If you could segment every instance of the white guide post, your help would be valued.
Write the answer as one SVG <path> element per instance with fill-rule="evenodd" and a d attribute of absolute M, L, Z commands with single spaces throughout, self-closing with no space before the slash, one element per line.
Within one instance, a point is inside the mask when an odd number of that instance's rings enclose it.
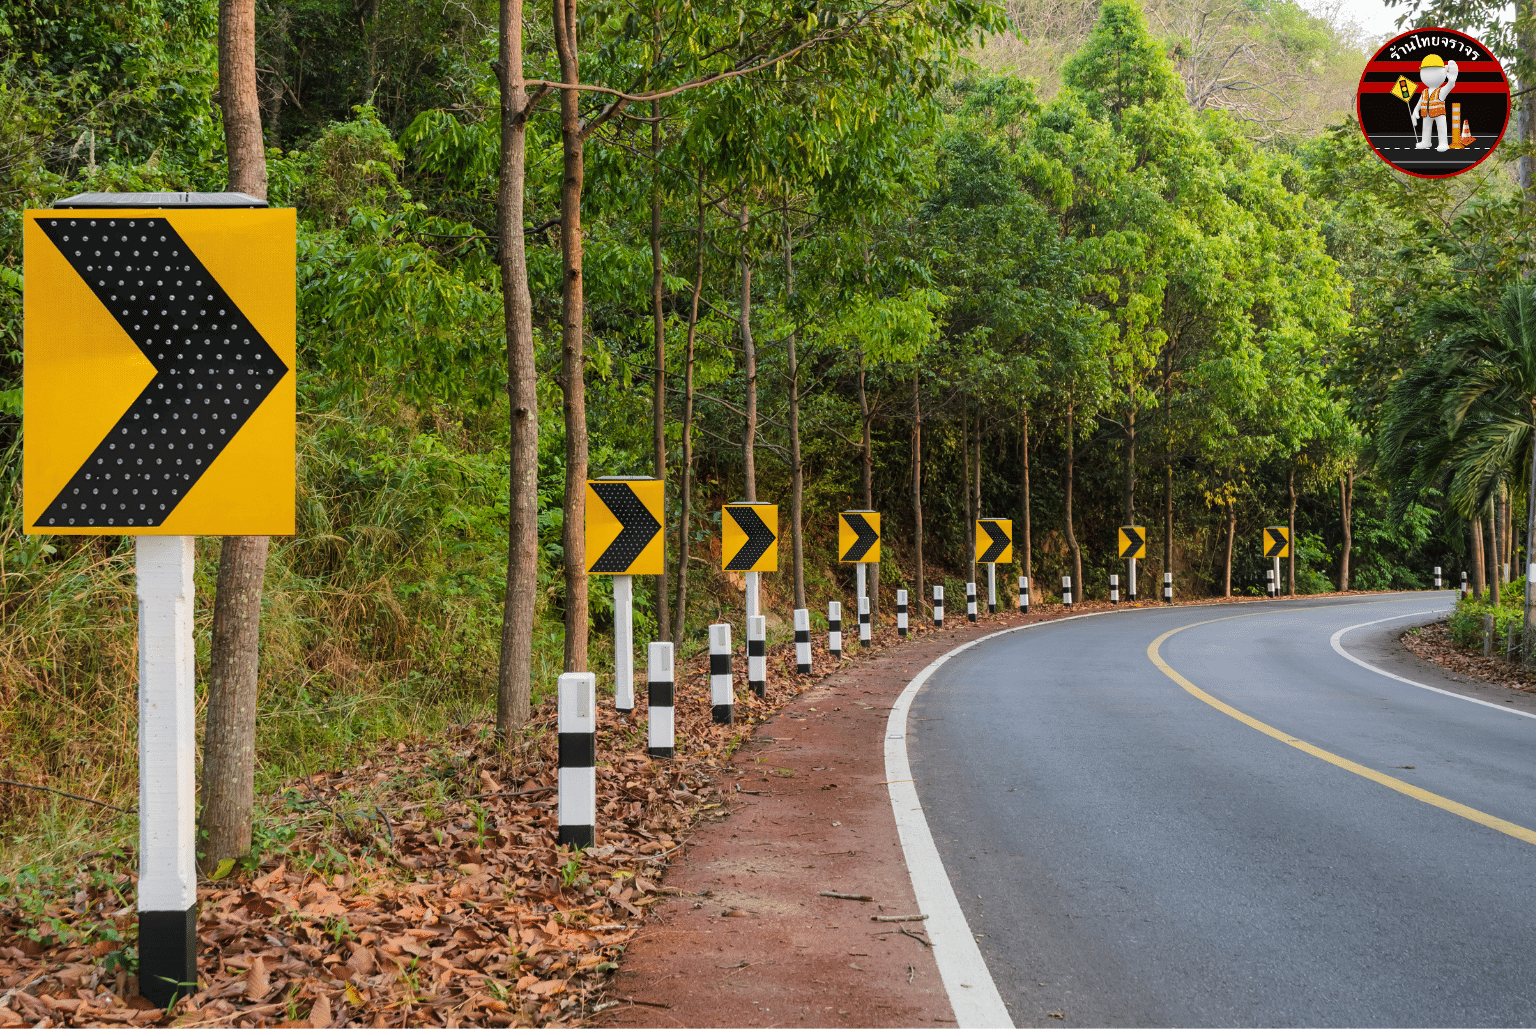
<path fill-rule="evenodd" d="M 866 596 L 867 586 L 867 567 L 865 563 L 861 562 L 856 565 L 856 612 L 863 610 L 861 603 Z"/>
<path fill-rule="evenodd" d="M 996 579 L 996 567 L 995 563 L 987 563 L 988 587 L 988 608 L 989 614 L 995 614 L 997 610 Z"/>
<path fill-rule="evenodd" d="M 633 577 L 629 575 L 613 575 L 614 617 L 615 679 L 615 706 L 619 712 L 628 712 L 634 709 L 633 644 Z"/>
<path fill-rule="evenodd" d="M 859 621 L 859 638 L 861 646 L 869 646 L 871 642 L 871 626 L 869 606 L 869 597 L 861 596 L 858 601 L 859 609 L 858 613 Z"/>
<path fill-rule="evenodd" d="M 748 618 L 747 629 L 747 659 L 749 688 L 758 698 L 764 698 L 766 689 L 766 620 L 764 616 L 754 615 Z"/>
<path fill-rule="evenodd" d="M 734 687 L 732 667 L 731 626 L 728 622 L 709 625 L 710 678 L 712 713 L 713 721 L 717 724 L 734 724 Z"/>
<path fill-rule="evenodd" d="M 798 674 L 809 674 L 812 669 L 812 653 L 810 635 L 810 618 L 808 609 L 795 609 L 793 613 L 797 670 Z"/>
<path fill-rule="evenodd" d="M 745 582 L 745 603 L 747 620 L 760 615 L 759 580 L 760 573 L 747 570 L 744 574 Z"/>
<path fill-rule="evenodd" d="M 1062 576 L 1062 589 L 1063 605 L 1069 610 L 1072 606 L 1073 599 L 1072 592 L 1072 580 L 1070 576 Z"/>
<path fill-rule="evenodd" d="M 1438 590 L 1442 589 L 1442 566 L 1434 566 L 1434 581 L 1435 589 Z"/>
<path fill-rule="evenodd" d="M 558 746 L 557 783 L 558 845 L 581 848 L 595 845 L 596 805 L 595 748 L 596 715 L 596 676 L 590 672 L 561 673 L 558 680 L 557 711 Z"/>
<path fill-rule="evenodd" d="M 1128 601 L 1134 603 L 1137 595 L 1137 558 L 1131 558 L 1127 560 L 1129 565 L 1128 572 Z"/>
<path fill-rule="evenodd" d="M 829 652 L 834 660 L 840 660 L 842 649 L 841 614 L 841 603 L 837 601 L 828 601 L 828 646 Z"/>
<path fill-rule="evenodd" d="M 1112 605 L 1118 605 L 1119 601 L 1119 578 L 1118 574 L 1110 574 L 1110 597 Z"/>
<path fill-rule="evenodd" d="M 1281 585 L 1280 558 L 1277 556 L 1273 558 L 1273 568 L 1274 594 L 1277 598 L 1281 593 Z"/>
<path fill-rule="evenodd" d="M 904 589 L 899 589 L 896 594 L 897 616 L 897 631 L 899 637 L 904 638 L 908 635 L 908 591 Z"/>
<path fill-rule="evenodd" d="M 673 758 L 675 746 L 673 644 L 669 642 L 651 642 L 648 646 L 648 752 L 651 757 Z"/>
<path fill-rule="evenodd" d="M 1030 602 L 1029 585 L 1029 577 L 1020 575 L 1019 579 L 1018 588 L 1019 588 L 1018 601 L 1020 613 L 1027 615 L 1029 611 Z"/>
<path fill-rule="evenodd" d="M 136 575 L 139 606 L 139 688 L 140 824 L 138 906 L 141 993 L 158 1004 L 189 990 L 181 984 L 196 984 L 195 715 L 193 616 L 194 586 L 194 538 L 190 536 L 140 536 L 135 538 Z"/>
<path fill-rule="evenodd" d="M 942 628 L 944 619 L 944 587 L 936 584 L 933 588 L 933 622 L 935 627 Z"/>

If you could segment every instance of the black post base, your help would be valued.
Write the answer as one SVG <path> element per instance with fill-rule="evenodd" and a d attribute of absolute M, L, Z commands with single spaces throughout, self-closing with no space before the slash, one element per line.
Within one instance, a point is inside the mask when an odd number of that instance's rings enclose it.
<path fill-rule="evenodd" d="M 812 666 L 809 664 L 797 664 L 797 674 L 810 674 L 812 670 Z"/>
<path fill-rule="evenodd" d="M 734 721 L 734 704 L 724 704 L 712 706 L 713 723 L 717 724 L 731 725 Z"/>
<path fill-rule="evenodd" d="M 196 992 L 197 976 L 197 947 L 196 928 L 198 907 L 195 903 L 184 911 L 140 911 L 138 915 L 140 967 L 139 972 L 139 990 L 141 995 L 157 1007 L 169 1007 L 179 996 L 188 996 Z"/>
<path fill-rule="evenodd" d="M 657 758 L 666 758 L 670 759 L 674 757 L 674 747 L 649 747 L 648 752 L 649 756 Z"/>
<path fill-rule="evenodd" d="M 558 832 L 558 845 L 582 848 L 590 847 L 595 845 L 595 826 L 589 825 L 560 825 Z"/>

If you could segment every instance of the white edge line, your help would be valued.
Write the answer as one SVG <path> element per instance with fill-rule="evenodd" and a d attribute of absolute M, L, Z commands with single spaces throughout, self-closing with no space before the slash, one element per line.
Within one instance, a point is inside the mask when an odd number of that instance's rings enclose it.
<path fill-rule="evenodd" d="M 1078 619 L 1118 613 L 1113 610 L 1087 613 L 1017 626 L 979 637 L 941 655 L 910 681 L 893 705 L 887 722 L 885 744 L 885 772 L 898 834 L 920 912 L 929 916 L 924 924 L 953 1013 L 959 1028 L 1010 1027 L 1014 1024 L 985 963 L 960 906 L 929 829 L 912 776 L 906 748 L 906 720 L 911 701 L 935 671 L 950 658 L 982 642 L 1016 631 Z"/>
<path fill-rule="evenodd" d="M 1391 621 L 1428 614 L 1444 614 L 1444 609 L 1433 609 L 1360 623 L 1343 628 L 1334 633 L 1330 639 L 1332 649 L 1348 660 L 1366 669 L 1391 679 L 1425 690 L 1486 707 L 1508 714 L 1529 718 L 1536 718 L 1536 714 L 1505 706 L 1425 684 L 1397 675 L 1363 660 L 1348 652 L 1342 645 L 1341 640 L 1344 635 L 1352 630 Z"/>

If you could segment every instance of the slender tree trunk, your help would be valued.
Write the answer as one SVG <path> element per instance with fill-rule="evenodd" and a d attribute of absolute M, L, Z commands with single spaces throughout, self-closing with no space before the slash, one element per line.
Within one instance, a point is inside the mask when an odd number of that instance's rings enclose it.
<path fill-rule="evenodd" d="M 1482 601 L 1486 583 L 1485 572 L 1485 559 L 1483 541 L 1482 518 L 1473 518 L 1469 523 L 1469 548 L 1471 557 L 1472 589 L 1474 600 Z"/>
<path fill-rule="evenodd" d="M 1171 412 L 1172 344 L 1164 349 L 1164 384 L 1163 391 L 1165 438 L 1165 448 L 1163 457 L 1164 473 L 1164 544 L 1163 571 L 1168 574 L 1174 572 L 1173 463 L 1173 426 Z M 1155 598 L 1158 594 L 1154 583 L 1150 594 Z"/>
<path fill-rule="evenodd" d="M 1126 439 L 1123 478 L 1122 511 L 1125 525 L 1135 525 L 1136 444 L 1137 440 L 1135 419 L 1136 409 L 1132 406 L 1128 411 L 1125 433 Z"/>
<path fill-rule="evenodd" d="M 224 536 L 215 595 L 201 785 L 202 810 L 199 818 L 204 868 L 209 869 L 249 852 L 254 804 L 255 731 L 258 690 L 260 609 L 269 544 L 268 536 Z M 255 68 L 255 0 L 221 0 L 219 7 L 219 52 L 220 94 L 228 167 L 228 190 L 267 199 L 267 177 Z"/>
<path fill-rule="evenodd" d="M 804 473 L 802 459 L 799 418 L 800 408 L 798 383 L 797 333 L 791 330 L 787 343 L 791 485 L 791 520 L 794 609 L 806 608 L 803 532 Z M 794 291 L 793 234 L 786 201 L 784 211 L 784 229 L 785 293 L 792 305 Z"/>
<path fill-rule="evenodd" d="M 923 540 L 923 511 L 921 485 L 922 477 L 922 417 L 919 387 L 919 373 L 914 369 L 912 393 L 913 426 L 911 441 L 911 491 L 914 526 L 914 578 L 916 598 L 909 606 L 910 611 L 922 612 L 928 602 L 926 597 Z"/>
<path fill-rule="evenodd" d="M 566 438 L 565 499 L 562 533 L 565 589 L 565 634 L 564 666 L 567 671 L 586 671 L 588 656 L 588 588 L 585 564 L 585 497 L 588 474 L 588 453 L 584 377 L 584 297 L 581 207 L 584 176 L 584 137 L 579 111 L 579 90 L 561 89 L 560 102 L 563 173 L 561 196 L 562 289 L 562 358 L 560 384 L 562 388 Z M 579 84 L 576 0 L 553 0 L 554 33 L 562 83 Z"/>
<path fill-rule="evenodd" d="M 268 183 L 255 64 L 255 0 L 219 0 L 219 91 L 228 169 L 228 190 L 245 193 L 266 200 Z"/>
<path fill-rule="evenodd" d="M 1296 585 L 1295 568 L 1297 545 L 1295 522 L 1295 515 L 1297 503 L 1297 494 L 1295 486 L 1295 474 L 1294 461 L 1291 462 L 1288 478 L 1289 503 L 1288 518 L 1289 545 L 1287 563 L 1288 595 L 1296 596 Z"/>
<path fill-rule="evenodd" d="M 705 261 L 704 237 L 705 209 L 703 186 L 703 173 L 700 169 L 697 194 L 697 264 L 688 317 L 684 358 L 684 401 L 682 425 L 682 447 L 678 536 L 678 580 L 674 641 L 686 641 L 688 577 L 691 536 L 691 498 L 693 463 L 692 432 L 694 408 L 694 384 L 695 344 L 700 296 L 704 279 Z"/>
<path fill-rule="evenodd" d="M 1225 503 L 1227 514 L 1227 537 L 1224 564 L 1224 597 L 1230 598 L 1232 594 L 1232 567 L 1235 539 L 1236 517 L 1235 501 L 1229 498 Z"/>
<path fill-rule="evenodd" d="M 511 733 L 521 728 L 530 716 L 532 644 L 538 577 L 538 427 L 537 374 L 524 233 L 525 163 L 527 101 L 522 58 L 523 0 L 502 0 L 498 76 L 500 80 L 501 158 L 498 209 L 499 261 L 507 342 L 509 418 L 509 523 L 508 556 L 497 695 L 497 737 L 505 745 Z"/>
<path fill-rule="evenodd" d="M 1520 647 L 1521 658 L 1526 668 L 1536 668 L 1536 584 L 1529 570 L 1532 564 L 1536 562 L 1536 397 L 1531 402 L 1532 431 L 1528 436 L 1528 443 L 1531 452 L 1528 477 L 1527 520 L 1524 559 L 1527 568 L 1522 569 L 1524 582 L 1524 609 Z"/>
<path fill-rule="evenodd" d="M 1497 569 L 1497 533 L 1494 513 L 1491 506 L 1486 518 L 1486 529 L 1484 533 L 1483 550 L 1486 556 L 1486 564 L 1485 577 L 1491 604 L 1495 607 L 1499 606 L 1500 599 L 1498 586 L 1500 578 Z"/>
<path fill-rule="evenodd" d="M 975 514 L 972 504 L 971 479 L 971 446 L 970 437 L 971 427 L 969 397 L 962 399 L 962 432 L 963 472 L 962 489 L 966 522 L 964 535 L 965 545 L 964 563 L 967 569 L 967 582 L 976 582 L 975 543 Z"/>
<path fill-rule="evenodd" d="M 1529 0 L 1521 0 L 1516 5 L 1515 25 L 1520 62 L 1525 68 L 1520 75 L 1521 89 L 1530 89 L 1536 85 L 1536 31 L 1536 15 Z M 1518 102 L 1517 120 L 1518 138 L 1523 145 L 1529 147 L 1536 138 L 1536 95 L 1527 92 Z M 1520 188 L 1529 200 L 1536 185 L 1536 159 L 1526 153 L 1518 159 L 1518 175 Z"/>
<path fill-rule="evenodd" d="M 652 296 L 654 370 L 653 409 L 654 475 L 665 482 L 667 469 L 665 426 L 666 394 L 666 351 L 664 301 L 664 265 L 661 241 L 662 201 L 659 183 L 660 121 L 660 101 L 651 101 L 651 134 L 652 174 L 650 239 L 652 262 Z M 662 641 L 671 640 L 670 592 L 666 565 L 664 561 L 657 583 L 657 632 Z"/>
<path fill-rule="evenodd" d="M 1081 572 L 1081 549 L 1075 535 L 1073 508 L 1073 491 L 1075 475 L 1075 403 L 1069 399 L 1067 406 L 1066 456 L 1064 474 L 1064 526 L 1071 559 L 1072 588 L 1075 597 L 1082 597 Z"/>
<path fill-rule="evenodd" d="M 213 620 L 202 782 L 202 808 L 199 825 L 203 838 L 203 865 L 211 869 L 222 861 L 239 857 L 250 850 L 254 795 L 255 728 L 258 691 L 259 618 L 269 538 L 265 536 L 230 536 L 223 539 Z"/>
<path fill-rule="evenodd" d="M 1022 551 L 1018 557 L 1022 575 L 1029 578 L 1032 574 L 1031 507 L 1029 445 L 1029 415 L 1026 411 L 1022 418 L 1020 450 L 1021 458 L 1021 488 L 1020 497 L 1022 524 Z"/>
<path fill-rule="evenodd" d="M 1344 593 L 1350 589 L 1350 563 L 1352 544 L 1352 513 L 1354 472 L 1351 467 L 1340 480 L 1341 516 L 1341 526 L 1343 543 L 1339 576 L 1339 590 Z"/>
<path fill-rule="evenodd" d="M 973 435 L 973 459 L 972 466 L 974 475 L 973 494 L 973 507 L 975 519 L 979 520 L 983 514 L 982 495 L 982 440 L 984 432 L 983 415 L 981 406 L 977 405 L 975 412 L 975 431 Z"/>
<path fill-rule="evenodd" d="M 748 205 L 744 200 L 740 215 L 741 248 L 740 253 L 741 293 L 739 324 L 745 367 L 745 419 L 743 443 L 744 500 L 756 501 L 755 456 L 755 441 L 757 425 L 757 363 L 751 323 L 752 297 L 752 269 L 747 238 L 750 217 Z"/>

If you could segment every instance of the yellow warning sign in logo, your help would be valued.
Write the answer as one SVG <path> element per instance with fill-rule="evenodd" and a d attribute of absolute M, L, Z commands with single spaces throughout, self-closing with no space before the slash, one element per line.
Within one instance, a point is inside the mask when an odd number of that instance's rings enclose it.
<path fill-rule="evenodd" d="M 664 565 L 664 480 L 641 476 L 616 476 L 586 481 L 585 541 L 586 570 L 588 574 L 638 575 L 662 574 Z"/>
<path fill-rule="evenodd" d="M 839 513 L 839 542 L 838 549 L 840 563 L 877 563 L 880 559 L 880 515 L 872 511 L 847 511 Z"/>
<path fill-rule="evenodd" d="M 23 226 L 25 293 L 23 512 L 26 533 L 145 535 L 291 535 L 295 528 L 295 212 L 290 209 L 62 209 L 25 211 Z"/>
<path fill-rule="evenodd" d="M 760 572 L 778 570 L 778 506 L 773 504 L 750 502 L 727 504 L 722 511 L 722 568 L 726 570 Z"/>

